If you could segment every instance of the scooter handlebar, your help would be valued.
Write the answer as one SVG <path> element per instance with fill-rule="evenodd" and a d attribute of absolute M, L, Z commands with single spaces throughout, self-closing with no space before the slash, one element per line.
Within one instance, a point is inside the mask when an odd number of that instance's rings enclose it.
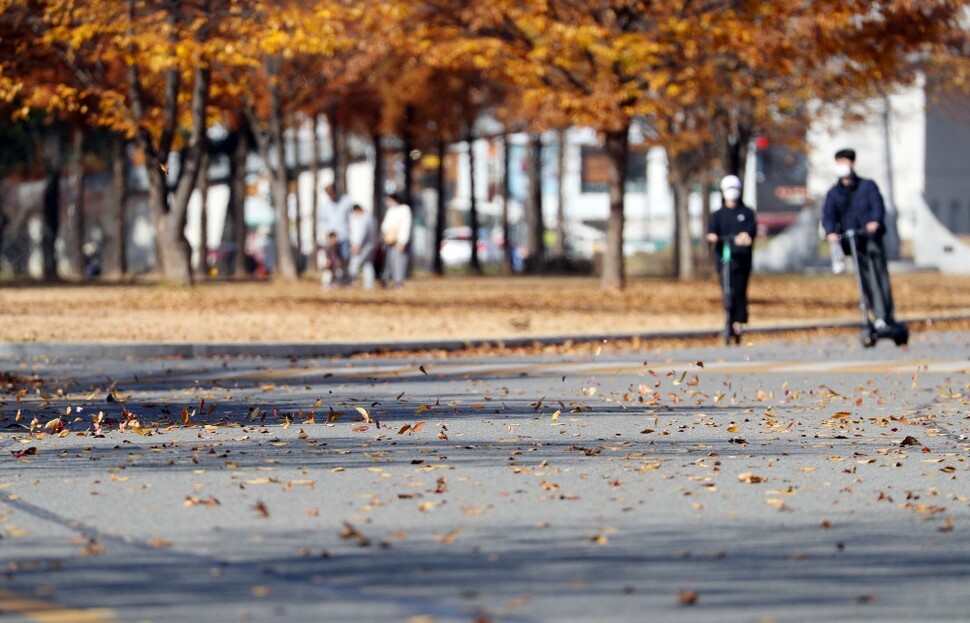
<path fill-rule="evenodd" d="M 734 244 L 736 239 L 740 234 L 729 234 L 725 235 L 717 235 L 717 242 L 726 242 Z M 717 243 L 709 241 L 707 243 L 712 245 Z"/>

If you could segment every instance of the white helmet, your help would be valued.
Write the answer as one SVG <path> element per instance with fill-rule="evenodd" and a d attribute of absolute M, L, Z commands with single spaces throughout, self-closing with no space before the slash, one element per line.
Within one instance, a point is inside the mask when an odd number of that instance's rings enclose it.
<path fill-rule="evenodd" d="M 724 177 L 721 181 L 720 185 L 720 189 L 723 191 L 727 189 L 735 189 L 740 190 L 742 187 L 741 181 L 738 176 L 732 174 Z"/>
<path fill-rule="evenodd" d="M 741 180 L 735 175 L 727 175 L 722 180 L 720 186 L 723 197 L 727 201 L 734 202 L 741 198 Z"/>

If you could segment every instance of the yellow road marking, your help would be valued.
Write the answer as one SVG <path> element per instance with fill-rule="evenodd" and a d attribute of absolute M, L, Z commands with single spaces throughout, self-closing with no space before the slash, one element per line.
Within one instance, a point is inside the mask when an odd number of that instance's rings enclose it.
<path fill-rule="evenodd" d="M 117 622 L 113 610 L 104 608 L 82 609 L 69 608 L 53 603 L 27 597 L 6 590 L 0 589 L 0 612 L 16 613 L 39 623 L 100 623 Z"/>

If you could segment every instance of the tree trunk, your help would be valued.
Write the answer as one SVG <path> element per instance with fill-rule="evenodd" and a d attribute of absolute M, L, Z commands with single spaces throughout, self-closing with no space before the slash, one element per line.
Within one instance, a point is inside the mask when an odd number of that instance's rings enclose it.
<path fill-rule="evenodd" d="M 895 191 L 895 180 L 891 144 L 891 103 L 888 95 L 884 94 L 883 98 L 882 124 L 883 134 L 884 162 L 887 178 L 886 199 L 884 225 L 886 230 L 884 238 L 884 247 L 887 260 L 898 260 L 900 256 L 900 239 L 898 231 L 898 213 L 896 208 Z"/>
<path fill-rule="evenodd" d="M 689 182 L 677 179 L 673 184 L 675 204 L 674 243 L 674 268 L 676 277 L 680 279 L 690 279 L 694 273 L 694 267 L 692 241 L 689 225 Z"/>
<path fill-rule="evenodd" d="M 197 277 L 205 280 L 209 275 L 208 252 L 208 234 L 209 226 L 207 210 L 208 206 L 209 180 L 208 172 L 210 159 L 207 148 L 201 155 L 200 170 L 198 177 L 198 190 L 201 201 L 199 218 L 200 238 L 197 264 L 195 268 Z"/>
<path fill-rule="evenodd" d="M 192 195 L 196 189 L 200 174 L 207 174 L 202 169 L 204 157 L 208 150 L 206 117 L 211 81 L 211 70 L 206 66 L 200 66 L 195 72 L 191 106 L 191 114 L 192 122 L 191 131 L 181 164 L 181 174 L 176 188 L 173 194 L 171 208 L 166 218 L 165 239 L 165 252 L 172 256 L 166 259 L 166 278 L 181 285 L 188 285 L 192 284 L 191 265 L 191 247 L 185 235 L 188 207 Z"/>
<path fill-rule="evenodd" d="M 145 104 L 142 98 L 142 85 L 138 65 L 128 65 L 128 93 L 132 117 L 139 126 L 135 136 L 138 145 L 144 154 L 146 174 L 148 179 L 148 205 L 155 237 L 156 263 L 160 268 L 164 279 L 177 284 L 190 284 L 192 280 L 189 244 L 184 235 L 185 214 L 176 214 L 177 203 L 170 204 L 167 179 L 168 160 L 177 125 L 181 76 L 177 69 L 172 68 L 165 73 L 161 114 L 161 131 L 157 141 L 144 123 L 146 116 Z M 197 70 L 192 105 L 193 126 L 198 122 L 201 108 L 201 126 L 204 130 L 205 105 L 208 95 L 208 70 L 201 67 Z M 190 155 L 182 161 L 183 172 L 181 179 L 192 177 L 186 174 L 185 167 L 192 167 Z M 178 15 L 171 11 L 167 18 L 169 24 L 175 24 Z M 137 2 L 129 0 L 129 12 L 134 13 Z M 191 141 L 199 139 L 194 126 Z M 200 88 L 205 77 L 205 89 Z M 180 219 L 182 227 L 177 226 Z"/>
<path fill-rule="evenodd" d="M 482 273 L 482 267 L 477 251 L 479 243 L 479 224 L 476 194 L 475 175 L 474 139 L 470 134 L 467 138 L 468 152 L 468 162 L 470 181 L 469 223 L 471 231 L 470 243 L 471 247 L 470 268 L 473 273 L 479 275 Z"/>
<path fill-rule="evenodd" d="M 314 270 L 319 271 L 324 268 L 320 264 L 321 256 L 317 251 L 321 242 L 318 238 L 318 226 L 320 215 L 319 186 L 320 180 L 320 152 L 318 132 L 319 128 L 319 114 L 312 114 L 312 146 L 311 151 L 312 167 L 311 171 L 312 175 L 311 212 L 311 221 L 310 234 L 311 238 L 310 249 L 310 256 Z"/>
<path fill-rule="evenodd" d="M 42 230 L 40 243 L 42 255 L 42 276 L 45 281 L 55 281 L 58 277 L 56 243 L 61 227 L 61 172 L 63 161 L 63 136 L 57 127 L 48 127 L 41 135 L 46 182 L 43 198 L 42 211 Z"/>
<path fill-rule="evenodd" d="M 405 113 L 403 137 L 403 150 L 402 159 L 404 182 L 404 186 L 401 193 L 404 197 L 407 204 L 411 207 L 413 216 L 417 217 L 417 207 L 415 204 L 413 195 L 414 185 L 414 161 L 411 157 L 414 147 L 414 141 L 413 134 L 410 127 L 410 120 L 414 114 L 414 107 L 410 104 L 405 107 Z"/>
<path fill-rule="evenodd" d="M 565 211 L 566 195 L 564 183 L 564 172 L 566 161 L 565 155 L 566 143 L 566 130 L 560 130 L 557 134 L 558 160 L 558 194 L 556 228 L 556 236 L 555 245 L 553 253 L 555 263 L 561 267 L 565 267 L 566 252 Z"/>
<path fill-rule="evenodd" d="M 509 135 L 503 136 L 503 160 L 502 183 L 502 227 L 503 245 L 502 270 L 503 274 L 510 275 L 513 271 L 513 245 L 510 236 L 509 216 L 510 188 L 510 164 L 511 160 L 510 153 L 510 144 Z"/>
<path fill-rule="evenodd" d="M 541 135 L 535 134 L 530 137 L 530 152 L 529 175 L 530 199 L 526 216 L 529 230 L 528 245 L 528 264 L 529 272 L 533 274 L 541 274 L 545 272 L 545 256 L 541 174 L 542 146 Z"/>
<path fill-rule="evenodd" d="M 623 246 L 625 190 L 627 173 L 627 165 L 629 146 L 629 128 L 625 127 L 621 130 L 609 132 L 606 136 L 606 150 L 608 162 L 608 179 L 610 208 L 606 236 L 606 247 L 604 252 L 601 279 L 602 286 L 606 289 L 621 290 L 625 285 Z"/>
<path fill-rule="evenodd" d="M 440 276 L 445 273 L 440 251 L 444 236 L 447 214 L 447 198 L 445 192 L 445 170 L 446 144 L 440 133 L 437 140 L 438 157 L 438 163 L 436 171 L 436 184 L 437 188 L 436 211 L 433 257 L 433 274 Z"/>
<path fill-rule="evenodd" d="M 290 143 L 294 161 L 294 175 L 293 202 L 295 209 L 294 218 L 295 226 L 294 230 L 295 234 L 295 242 L 297 262 L 297 274 L 302 273 L 304 264 L 303 259 L 303 236 L 302 232 L 303 216 L 302 204 L 300 194 L 300 186 L 301 164 L 299 149 L 299 121 L 296 115 L 292 115 L 290 120 L 291 130 L 291 138 Z"/>
<path fill-rule="evenodd" d="M 347 149 L 346 145 L 345 134 L 337 118 L 336 111 L 336 106 L 334 106 L 328 118 L 328 122 L 330 130 L 331 144 L 331 163 L 333 175 L 333 183 L 339 197 L 347 193 Z"/>
<path fill-rule="evenodd" d="M 235 249 L 233 267 L 233 277 L 242 279 L 247 275 L 247 269 L 245 251 L 246 241 L 245 204 L 246 192 L 246 162 L 248 154 L 248 134 L 249 128 L 247 120 L 243 117 L 239 122 L 239 127 L 235 132 L 235 136 L 230 155 L 230 194 L 228 212 L 231 218 L 231 234 Z"/>
<path fill-rule="evenodd" d="M 719 116 L 723 125 L 723 158 L 724 173 L 736 175 L 743 181 L 748 149 L 753 133 L 753 122 L 751 111 L 745 108 L 734 108 Z"/>
<path fill-rule="evenodd" d="M 711 212 L 711 198 L 714 188 L 719 188 L 719 183 L 715 180 L 709 179 L 705 179 L 703 184 L 702 203 L 702 218 L 701 222 L 703 227 L 703 231 L 706 232 L 708 224 L 710 220 Z"/>
<path fill-rule="evenodd" d="M 106 205 L 105 224 L 106 234 L 102 251 L 103 273 L 108 278 L 117 279 L 126 274 L 127 225 L 127 188 L 126 141 L 122 135 L 116 133 L 111 140 L 112 156 L 111 154 L 112 180 L 110 197 Z"/>
<path fill-rule="evenodd" d="M 273 173 L 271 177 L 271 195 L 275 211 L 274 240 L 276 251 L 276 276 L 289 280 L 296 280 L 298 276 L 297 265 L 290 232 L 288 174 L 283 133 L 283 108 L 278 86 L 272 82 L 269 87 L 270 104 L 269 117 L 269 143 L 274 151 L 275 167 L 271 166 Z"/>
<path fill-rule="evenodd" d="M 77 278 L 83 275 L 84 261 L 83 247 L 84 235 L 84 193 L 85 187 L 83 153 L 84 139 L 84 129 L 78 124 L 71 128 L 71 147 L 72 157 L 68 169 L 68 188 L 63 242 L 67 266 L 66 273 L 71 277 Z"/>
<path fill-rule="evenodd" d="M 49 168 L 46 175 L 47 180 L 43 197 L 43 223 L 41 241 L 43 276 L 44 281 L 53 281 L 57 279 L 56 239 L 60 226 L 60 171 L 56 168 Z"/>
<path fill-rule="evenodd" d="M 725 174 L 733 174 L 744 180 L 744 172 L 747 155 L 747 150 L 749 139 L 747 132 L 743 135 L 730 135 L 726 143 L 725 152 Z"/>
<path fill-rule="evenodd" d="M 373 212 L 379 226 L 383 220 L 385 209 L 384 203 L 386 175 L 385 171 L 384 152 L 382 137 L 379 132 L 375 132 L 372 138 L 375 155 L 373 179 Z"/>
<path fill-rule="evenodd" d="M 192 281 L 191 262 L 190 263 L 191 247 L 184 235 L 185 215 L 179 217 L 174 210 L 169 210 L 167 177 L 157 162 L 149 169 L 149 208 L 153 215 L 156 237 L 156 247 L 162 275 L 165 280 L 176 285 L 190 285 Z"/>
<path fill-rule="evenodd" d="M 162 274 L 165 280 L 176 285 L 192 285 L 191 246 L 185 236 L 188 203 L 196 186 L 202 153 L 206 146 L 206 110 L 208 102 L 211 73 L 207 65 L 196 68 L 191 105 L 192 128 L 181 164 L 181 171 L 178 182 L 170 201 L 167 179 L 167 163 L 171 139 L 167 135 L 174 131 L 177 105 L 177 79 L 170 76 L 166 107 L 166 130 L 156 149 L 147 130 L 143 129 L 137 134 L 139 144 L 145 152 L 149 181 L 149 206 L 156 235 L 156 247 L 158 251 Z"/>

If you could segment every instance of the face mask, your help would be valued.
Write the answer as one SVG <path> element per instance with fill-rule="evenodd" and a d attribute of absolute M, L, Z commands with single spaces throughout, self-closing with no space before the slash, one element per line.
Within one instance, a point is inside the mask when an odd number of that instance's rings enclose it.
<path fill-rule="evenodd" d="M 741 193 L 740 189 L 734 188 L 727 188 L 722 191 L 724 198 L 729 201 L 735 201 L 740 198 Z"/>
<path fill-rule="evenodd" d="M 847 164 L 843 164 L 839 163 L 841 164 L 836 164 L 835 172 L 839 178 L 845 178 L 849 177 L 852 173 L 852 169 L 851 165 Z"/>

